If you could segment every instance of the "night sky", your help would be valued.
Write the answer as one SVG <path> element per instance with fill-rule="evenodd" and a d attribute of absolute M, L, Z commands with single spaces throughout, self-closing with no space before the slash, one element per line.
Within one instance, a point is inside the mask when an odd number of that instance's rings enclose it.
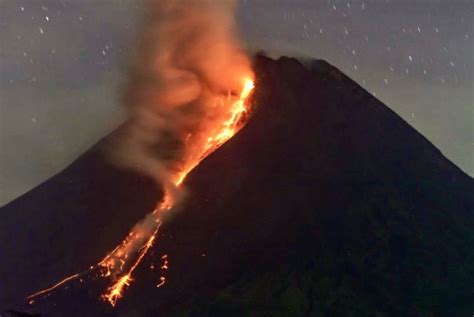
<path fill-rule="evenodd" d="M 335 65 L 399 114 L 425 136 L 459 167 L 470 175 L 474 175 L 474 1 L 453 0 L 437 1 L 393 1 L 240 0 L 236 16 L 243 41 L 252 51 L 263 50 L 272 56 L 286 55 L 324 59 Z M 138 0 L 0 0 L 0 143 L 0 206 L 20 195 L 58 172 L 123 120 L 124 116 L 120 102 L 120 88 L 126 74 L 128 57 L 133 45 L 142 6 Z"/>

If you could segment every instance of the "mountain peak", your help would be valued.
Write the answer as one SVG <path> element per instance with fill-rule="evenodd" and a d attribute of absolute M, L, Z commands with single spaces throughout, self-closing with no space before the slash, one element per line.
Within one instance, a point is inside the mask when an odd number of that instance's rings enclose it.
<path fill-rule="evenodd" d="M 213 316 L 241 315 L 258 311 L 262 316 L 277 315 L 307 316 L 320 314 L 339 315 L 453 315 L 471 313 L 473 252 L 474 198 L 474 181 L 451 163 L 425 138 L 386 106 L 336 68 L 321 59 L 302 63 L 293 58 L 283 57 L 275 61 L 262 55 L 255 58 L 256 83 L 251 119 L 243 129 L 191 172 L 185 183 L 189 196 L 181 212 L 168 219 L 159 235 L 153 253 L 157 255 L 168 254 L 170 269 L 166 274 L 167 285 L 157 289 L 155 283 L 163 272 L 149 271 L 146 264 L 136 273 L 135 281 L 125 299 L 113 310 L 103 307 L 89 291 L 80 286 L 60 291 L 37 303 L 36 309 L 50 316 L 77 315 L 115 316 L 122 314 L 149 316 L 155 314 Z M 42 213 L 47 218 L 49 210 L 56 208 L 57 199 L 48 200 L 40 210 L 33 204 L 39 197 L 30 193 L 13 205 L 27 206 L 21 212 L 28 215 Z M 70 265 L 68 256 L 52 258 L 41 247 L 35 251 L 45 267 L 61 267 Z M 7 216 L 9 234 L 24 235 L 23 227 L 15 223 L 14 210 L 7 206 L 1 213 Z M 56 187 L 54 178 L 40 187 L 52 197 L 59 197 L 64 189 Z M 61 177 L 93 180 L 96 175 L 85 170 L 73 175 L 67 169 Z M 93 246 L 73 243 L 74 253 L 81 255 Z M 54 254 L 68 254 L 71 244 L 58 245 Z M 92 204 L 82 202 L 92 212 L 99 211 L 100 200 Z M 3 266 L 2 273 L 14 274 L 20 268 Z M 94 224 L 83 223 L 83 231 L 86 236 Z M 2 251 L 7 239 L 0 229 L 0 242 Z M 126 213 L 120 205 L 122 197 L 116 197 L 120 215 Z M 40 230 L 51 230 L 37 225 L 35 237 L 41 237 Z M 19 245 L 25 249 L 43 240 Z M 19 262 L 19 251 L 8 254 Z M 136 210 L 143 212 L 144 206 L 137 201 Z M 65 233 L 60 239 L 70 241 L 70 237 Z M 49 270 L 52 282 L 57 272 Z M 121 185 L 118 177 L 112 187 Z M 62 204 L 63 211 L 69 212 L 67 205 Z M 81 199 L 99 199 L 97 195 Z M 55 223 L 60 228 L 65 225 L 61 221 Z M 123 222 L 123 215 L 113 221 Z M 127 210 L 135 210 L 130 202 Z M 145 184 L 137 187 L 138 193 Z"/>

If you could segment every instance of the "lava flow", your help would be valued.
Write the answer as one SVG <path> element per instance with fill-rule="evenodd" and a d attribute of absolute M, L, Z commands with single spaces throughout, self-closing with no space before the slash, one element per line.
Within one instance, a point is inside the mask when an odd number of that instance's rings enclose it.
<path fill-rule="evenodd" d="M 250 106 L 248 100 L 255 85 L 250 74 L 243 81 L 243 85 L 240 94 L 236 97 L 231 95 L 218 97 L 215 101 L 217 107 L 228 107 L 228 111 L 224 111 L 225 115 L 215 126 L 202 128 L 198 134 L 188 136 L 192 141 L 187 144 L 181 166 L 171 177 L 172 184 L 164 185 L 164 197 L 157 207 L 140 222 L 134 226 L 126 238 L 97 264 L 91 267 L 85 272 L 68 277 L 51 287 L 33 294 L 27 298 L 30 302 L 39 296 L 49 293 L 68 282 L 90 274 L 94 274 L 99 277 L 108 279 L 113 283 L 100 298 L 114 306 L 123 295 L 124 290 L 133 281 L 132 275 L 155 242 L 158 231 L 163 222 L 164 215 L 176 207 L 179 202 L 176 195 L 187 175 L 206 157 L 235 135 L 244 125 L 248 116 Z M 160 287 L 165 283 L 165 279 L 162 275 L 156 287 Z M 164 264 L 168 269 L 168 260 Z"/>
<path fill-rule="evenodd" d="M 117 300 L 123 296 L 123 290 L 131 281 L 131 275 L 143 258 L 151 246 L 162 222 L 162 215 L 167 211 L 172 209 L 176 203 L 170 193 L 170 189 L 165 188 L 165 194 L 164 198 L 160 204 L 150 215 L 154 220 L 156 227 L 150 237 L 148 237 L 140 231 L 140 226 L 135 227 L 137 231 L 132 230 L 128 236 L 121 245 L 104 258 L 105 259 L 98 264 L 106 270 L 105 276 L 114 275 L 123 271 L 123 266 L 131 256 L 129 250 L 133 250 L 132 245 L 146 241 L 142 247 L 136 260 L 127 272 L 123 275 L 119 277 L 115 284 L 112 285 L 102 297 L 114 306 Z M 195 145 L 195 150 L 190 152 L 181 171 L 177 172 L 174 178 L 174 186 L 179 187 L 191 170 L 195 167 L 206 157 L 233 136 L 244 125 L 243 118 L 244 114 L 248 112 L 248 105 L 246 101 L 254 87 L 253 79 L 247 78 L 244 82 L 244 87 L 241 92 L 239 97 L 236 101 L 232 102 L 228 113 L 228 117 L 217 129 L 212 129 L 213 133 L 204 138 L 205 142 Z"/>

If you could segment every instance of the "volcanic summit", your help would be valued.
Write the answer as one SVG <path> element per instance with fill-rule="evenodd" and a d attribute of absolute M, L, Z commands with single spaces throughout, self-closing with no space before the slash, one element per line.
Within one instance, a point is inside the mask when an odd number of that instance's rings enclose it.
<path fill-rule="evenodd" d="M 302 62 L 286 57 L 275 60 L 257 55 L 254 66 L 256 76 L 252 115 L 244 128 L 191 172 L 185 182 L 187 199 L 181 211 L 169 217 L 163 224 L 152 252 L 136 272 L 124 298 L 113 309 L 101 301 L 98 282 L 83 280 L 64 285 L 29 304 L 25 297 L 67 276 L 85 270 L 117 245 L 132 226 L 147 213 L 162 194 L 151 179 L 113 166 L 102 156 L 101 147 L 108 142 L 108 136 L 62 172 L 0 210 L 0 247 L 2 258 L 0 269 L 0 311 L 10 309 L 53 316 L 342 316 L 456 316 L 472 314 L 474 293 L 474 182 L 419 133 L 390 109 L 333 66 L 321 60 Z M 160 268 L 164 254 L 168 262 L 166 271 Z M 157 287 L 162 277 L 167 282 Z"/>

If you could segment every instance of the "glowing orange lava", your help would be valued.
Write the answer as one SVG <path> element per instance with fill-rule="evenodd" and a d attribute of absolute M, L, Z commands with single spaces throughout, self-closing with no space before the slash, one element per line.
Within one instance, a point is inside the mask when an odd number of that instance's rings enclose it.
<path fill-rule="evenodd" d="M 54 285 L 48 288 L 37 292 L 28 296 L 27 299 L 30 299 L 29 303 L 32 304 L 34 301 L 32 299 L 40 295 L 45 294 L 51 291 L 68 282 L 69 281 L 73 280 L 80 276 L 80 274 L 75 274 L 73 275 L 68 277 L 60 281 Z"/>
<path fill-rule="evenodd" d="M 35 293 L 27 297 L 30 301 L 39 296 L 50 292 L 67 282 L 92 272 L 98 272 L 98 276 L 110 279 L 113 283 L 100 298 L 114 306 L 123 295 L 124 290 L 133 281 L 132 275 L 154 243 L 160 227 L 163 222 L 162 215 L 175 206 L 175 199 L 171 193 L 182 184 L 187 175 L 206 157 L 213 152 L 237 133 L 245 123 L 245 115 L 250 107 L 247 101 L 254 87 L 254 81 L 249 77 L 244 79 L 242 91 L 239 96 L 223 104 L 229 107 L 227 115 L 218 126 L 205 130 L 206 135 L 201 135 L 193 144 L 193 148 L 183 160 L 183 167 L 172 177 L 175 188 L 164 188 L 164 197 L 160 203 L 147 217 L 143 222 L 138 223 L 121 243 L 97 264 L 90 267 L 88 271 L 70 276 L 49 288 Z M 168 270 L 167 254 L 162 257 L 164 262 L 160 269 Z M 160 287 L 165 284 L 166 278 L 162 275 L 156 287 Z M 148 219 L 152 219 L 153 229 L 146 228 L 144 224 L 150 225 Z"/>
<path fill-rule="evenodd" d="M 253 80 L 248 78 L 244 80 L 243 88 L 238 99 L 232 103 L 229 112 L 229 117 L 223 122 L 221 127 L 216 130 L 215 134 L 207 136 L 206 142 L 192 155 L 187 163 L 180 172 L 178 172 L 174 182 L 175 186 L 179 187 L 191 170 L 193 170 L 202 160 L 237 133 L 244 123 L 240 121 L 243 115 L 247 110 L 246 100 L 247 100 L 254 87 Z M 104 258 L 105 259 L 98 264 L 106 268 L 106 276 L 109 276 L 111 271 L 117 269 L 117 263 L 120 267 L 119 270 L 122 271 L 124 263 L 130 255 L 127 251 L 131 249 L 129 246 L 140 241 L 143 237 L 143 233 L 132 231 L 122 243 L 121 245 Z M 131 280 L 131 275 L 153 243 L 153 239 L 143 246 L 137 259 L 125 275 L 119 277 L 116 283 L 107 289 L 107 292 L 101 297 L 108 301 L 114 307 L 117 300 L 122 297 L 124 288 L 130 284 Z M 165 195 L 161 203 L 152 213 L 157 216 L 156 220 L 157 226 L 151 238 L 155 237 L 162 222 L 159 218 L 163 211 L 173 208 L 173 200 L 169 192 L 165 188 Z M 163 276 L 157 287 L 161 286 L 166 282 Z M 167 270 L 167 260 L 164 265 Z"/>
<path fill-rule="evenodd" d="M 114 307 L 116 303 L 123 295 L 123 291 L 125 286 L 129 286 L 132 280 L 131 275 L 138 266 L 148 251 L 153 245 L 155 238 L 160 226 L 161 226 L 161 222 L 160 222 L 153 233 L 149 238 L 146 243 L 141 249 L 139 255 L 131 267 L 126 274 L 119 278 L 117 282 L 108 288 L 106 293 L 102 295 L 102 299 L 107 300 Z"/>

